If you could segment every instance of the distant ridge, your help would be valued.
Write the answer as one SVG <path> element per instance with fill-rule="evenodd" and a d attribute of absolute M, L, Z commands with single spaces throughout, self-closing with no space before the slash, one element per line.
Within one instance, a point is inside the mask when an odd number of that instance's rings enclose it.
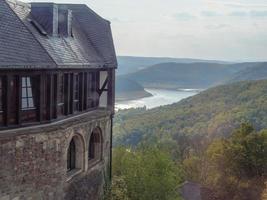
<path fill-rule="evenodd" d="M 233 82 L 249 80 L 256 80 L 267 79 L 267 62 L 264 62 L 260 63 L 255 63 L 254 65 L 244 69 L 240 71 L 235 74 L 229 79 L 226 82 L 232 83 Z"/>
<path fill-rule="evenodd" d="M 226 64 L 230 64 L 234 62 L 221 61 L 217 60 L 191 59 L 193 58 L 181 58 L 161 57 L 145 57 L 125 56 L 118 56 L 117 58 L 119 67 L 118 68 L 118 75 L 126 74 L 138 71 L 138 70 L 143 69 L 152 65 L 169 62 L 184 63 L 196 63 L 194 62 L 203 63 L 201 62 L 209 63 Z"/>
<path fill-rule="evenodd" d="M 255 66 L 255 63 L 233 64 L 207 63 L 203 62 L 197 63 L 183 63 L 169 62 L 167 63 L 162 63 L 154 65 L 130 74 L 123 75 L 124 78 L 135 81 L 145 87 L 159 88 L 166 89 L 189 88 L 200 88 L 202 89 L 211 87 L 222 83 L 231 77 L 236 73 L 249 67 Z"/>

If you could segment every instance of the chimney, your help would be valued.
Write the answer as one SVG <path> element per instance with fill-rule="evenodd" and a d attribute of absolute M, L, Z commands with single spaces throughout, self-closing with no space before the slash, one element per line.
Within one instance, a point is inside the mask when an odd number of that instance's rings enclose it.
<path fill-rule="evenodd" d="M 57 36 L 58 34 L 58 5 L 57 5 L 53 3 L 31 3 L 31 14 L 34 20 L 38 22 L 50 36 Z"/>
<path fill-rule="evenodd" d="M 72 36 L 72 11 L 63 6 L 60 6 L 59 11 L 58 21 L 59 35 L 67 37 Z"/>

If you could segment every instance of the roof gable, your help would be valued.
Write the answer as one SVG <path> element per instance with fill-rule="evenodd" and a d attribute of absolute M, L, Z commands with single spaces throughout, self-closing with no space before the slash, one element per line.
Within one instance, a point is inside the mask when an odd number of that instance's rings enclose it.
<path fill-rule="evenodd" d="M 23 23 L 6 2 L 2 0 L 0 2 L 0 66 L 2 67 L 6 66 L 7 67 L 11 66 L 14 67 L 22 67 L 41 66 L 43 67 L 54 66 L 55 64 L 52 59 Z"/>
<path fill-rule="evenodd" d="M 16 44 L 26 43 L 22 46 L 28 48 L 22 49 L 25 54 L 21 53 L 21 48 L 11 48 L 16 55 L 18 51 L 21 64 L 27 58 L 29 64 L 36 64 L 35 59 L 41 63 L 44 62 L 45 64 L 63 68 L 98 67 L 116 67 L 117 63 L 115 51 L 109 22 L 100 17 L 85 5 L 81 5 L 75 4 L 71 5 L 67 4 L 51 4 L 60 9 L 70 9 L 72 12 L 72 37 L 67 37 L 63 35 L 54 35 L 42 34 L 38 28 L 42 26 L 35 21 L 35 16 L 31 16 L 31 9 L 29 4 L 22 3 L 12 0 L 8 0 L 10 6 L 3 2 L 5 6 L 0 8 L 0 14 L 2 10 L 6 15 L 11 16 L 15 19 L 15 22 L 10 23 L 10 19 L 5 19 L 7 29 L 0 29 L 0 36 L 4 35 L 9 35 L 9 37 L 4 46 L 10 45 L 13 41 Z M 9 56 L 9 62 L 12 64 L 14 56 L 9 50 L 4 54 Z M 9 34 L 16 29 L 17 41 L 12 38 Z M 5 55 L 3 54 L 4 48 L 1 52 L 1 45 L 0 48 L 0 56 Z M 4 62 L 0 59 L 0 65 Z M 22 29 L 25 31 L 18 31 Z"/>

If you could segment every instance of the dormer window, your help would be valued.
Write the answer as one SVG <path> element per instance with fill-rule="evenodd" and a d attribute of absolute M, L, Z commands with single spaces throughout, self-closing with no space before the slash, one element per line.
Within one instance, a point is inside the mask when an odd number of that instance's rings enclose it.
<path fill-rule="evenodd" d="M 31 79 L 30 77 L 22 77 L 22 99 L 21 106 L 22 110 L 36 109 L 35 108 L 33 97 L 33 93 Z"/>

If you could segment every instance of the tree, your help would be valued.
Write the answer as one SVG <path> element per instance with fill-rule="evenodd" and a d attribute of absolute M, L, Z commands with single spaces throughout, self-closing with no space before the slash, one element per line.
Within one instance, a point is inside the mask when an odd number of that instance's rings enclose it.
<path fill-rule="evenodd" d="M 139 148 L 135 150 L 132 150 L 124 148 L 114 149 L 114 155 L 115 159 L 114 160 L 113 167 L 115 170 L 113 176 L 119 175 L 120 177 L 125 183 L 127 190 L 127 196 L 132 200 L 145 200 L 149 199 L 158 200 L 175 200 L 179 198 L 178 189 L 179 185 L 182 181 L 182 172 L 181 167 L 171 160 L 171 156 L 167 153 L 162 151 L 155 147 L 151 147 L 149 148 Z M 116 158 L 119 154 L 120 158 L 120 161 Z"/>

